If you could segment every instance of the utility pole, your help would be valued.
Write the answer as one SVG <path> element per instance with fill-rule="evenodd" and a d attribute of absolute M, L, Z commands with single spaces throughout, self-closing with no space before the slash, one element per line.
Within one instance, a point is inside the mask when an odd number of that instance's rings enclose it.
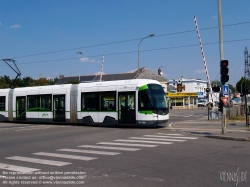
<path fill-rule="evenodd" d="M 246 121 L 246 126 L 249 126 L 248 113 L 247 97 L 248 89 L 245 87 L 247 87 L 246 82 L 247 78 L 248 80 L 250 75 L 249 69 L 248 58 L 250 58 L 250 56 L 248 56 L 248 51 L 246 46 L 245 49 L 244 53 L 245 57 L 245 75 L 244 79 L 245 77 L 244 81 L 245 80 L 244 84 L 244 88 L 245 92 L 244 91 L 245 95 L 245 105 Z"/>
<path fill-rule="evenodd" d="M 220 54 L 220 61 L 223 60 L 224 60 L 224 54 L 223 39 L 222 22 L 222 17 L 221 4 L 221 0 L 218 0 L 218 14 L 219 30 L 219 38 Z M 227 133 L 226 132 L 226 109 L 224 105 L 223 108 L 221 116 L 222 133 L 223 134 Z M 223 86 L 221 82 L 221 91 L 223 88 Z M 220 98 L 221 100 L 221 97 Z"/>

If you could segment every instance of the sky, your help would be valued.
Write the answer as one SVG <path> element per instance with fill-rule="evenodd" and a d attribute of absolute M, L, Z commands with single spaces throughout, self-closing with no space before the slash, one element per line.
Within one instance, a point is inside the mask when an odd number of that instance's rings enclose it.
<path fill-rule="evenodd" d="M 40 77 L 52 78 L 59 77 L 59 75 L 70 76 L 87 75 L 100 73 L 101 69 L 102 58 L 104 54 L 103 72 L 107 74 L 130 72 L 138 69 L 138 49 L 140 61 L 139 66 L 153 70 L 156 74 L 159 67 L 162 69 L 163 75 L 166 79 L 177 79 L 181 77 L 207 80 L 199 42 L 194 21 L 195 15 L 198 24 L 209 77 L 211 81 L 220 79 L 220 59 L 218 17 L 218 5 L 217 0 L 123 0 L 29 0 L 22 1 L 17 0 L 1 0 L 0 13 L 0 59 L 14 59 L 23 77 L 29 76 L 36 80 Z M 244 75 L 245 60 L 244 51 L 247 46 L 250 55 L 250 38 L 249 34 L 250 24 L 250 0 L 221 0 L 223 33 L 224 59 L 229 60 L 229 83 L 235 85 Z M 15 78 L 16 74 L 4 61 L 0 61 L 0 76 L 6 75 Z M 142 39 L 151 34 L 155 34 L 155 36 Z"/>

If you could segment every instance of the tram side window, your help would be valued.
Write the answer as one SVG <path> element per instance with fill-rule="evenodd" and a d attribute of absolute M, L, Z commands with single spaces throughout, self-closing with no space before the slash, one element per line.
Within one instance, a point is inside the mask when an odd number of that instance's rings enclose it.
<path fill-rule="evenodd" d="M 82 97 L 81 98 L 82 100 L 81 105 L 82 105 L 81 107 L 82 111 L 93 111 L 98 110 L 98 98 L 96 93 L 82 93 Z"/>
<path fill-rule="evenodd" d="M 51 106 L 52 95 L 31 95 L 27 97 L 28 99 L 28 110 L 31 111 L 42 111 L 40 110 L 45 111 L 43 110 L 47 111 L 51 111 L 52 107 Z"/>
<path fill-rule="evenodd" d="M 41 95 L 41 110 L 50 111 L 52 110 L 51 102 L 52 98 L 52 95 Z"/>
<path fill-rule="evenodd" d="M 143 91 L 139 91 L 139 101 L 138 99 L 139 104 L 138 107 L 139 105 L 138 109 L 141 110 L 151 110 L 153 109 L 153 105 L 151 100 L 149 91 L 147 90 L 141 90 Z"/>
<path fill-rule="evenodd" d="M 99 92 L 100 104 L 101 111 L 102 110 L 108 110 L 115 111 L 116 109 L 116 92 Z"/>
<path fill-rule="evenodd" d="M 0 97 L 0 111 L 5 111 L 5 97 Z"/>

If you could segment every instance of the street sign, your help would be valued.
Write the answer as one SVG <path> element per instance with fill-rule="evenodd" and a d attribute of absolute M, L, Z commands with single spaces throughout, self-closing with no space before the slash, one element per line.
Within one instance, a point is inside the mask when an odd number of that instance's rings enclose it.
<path fill-rule="evenodd" d="M 222 95 L 228 97 L 229 93 L 229 86 L 227 85 L 223 85 L 222 88 Z"/>
<path fill-rule="evenodd" d="M 224 106 L 227 106 L 228 102 L 228 99 L 230 98 L 226 97 L 221 97 L 222 103 L 223 101 Z"/>

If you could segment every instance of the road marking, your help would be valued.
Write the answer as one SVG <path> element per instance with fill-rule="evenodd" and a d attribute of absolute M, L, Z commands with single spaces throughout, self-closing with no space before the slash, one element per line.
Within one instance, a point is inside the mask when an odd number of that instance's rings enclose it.
<path fill-rule="evenodd" d="M 167 136 L 153 135 L 145 135 L 143 136 L 151 137 L 155 137 L 164 138 L 168 138 L 181 139 L 199 139 L 196 137 L 185 137 L 183 136 L 179 137 Z"/>
<path fill-rule="evenodd" d="M 89 161 L 91 160 L 98 159 L 94 157 L 78 156 L 74 155 L 62 154 L 51 153 L 43 152 L 39 152 L 37 153 L 33 153 L 31 154 L 46 156 L 54 157 L 65 158 L 79 160 Z"/>
<path fill-rule="evenodd" d="M 153 140 L 166 141 L 170 141 L 183 142 L 187 140 L 170 139 L 168 138 L 169 139 L 159 138 L 150 138 L 136 137 L 129 137 L 129 139 L 134 139 L 149 140 Z"/>
<path fill-rule="evenodd" d="M 32 130 L 39 129 L 43 129 L 52 128 L 50 127 L 39 127 L 37 128 L 31 128 L 25 129 L 16 130 L 14 131 L 19 131 Z"/>
<path fill-rule="evenodd" d="M 72 164 L 73 163 L 66 162 L 56 161 L 41 159 L 32 158 L 28 157 L 14 156 L 12 157 L 7 157 L 4 159 L 8 159 L 20 161 L 24 161 L 34 163 L 44 164 L 48 165 L 61 166 Z"/>
<path fill-rule="evenodd" d="M 0 169 L 14 171 L 22 173 L 27 173 L 37 171 L 41 170 L 40 169 L 32 168 L 24 167 L 13 165 L 6 164 L 0 163 Z"/>
<path fill-rule="evenodd" d="M 121 139 L 117 139 L 119 140 L 114 140 L 114 141 L 129 142 L 144 143 L 160 144 L 172 144 L 172 142 L 166 142 L 152 141 L 137 140 L 131 140 Z"/>
<path fill-rule="evenodd" d="M 113 152 L 99 151 L 87 150 L 73 149 L 69 149 L 63 148 L 65 149 L 57 149 L 57 151 L 64 151 L 71 152 L 86 153 L 94 154 L 109 155 L 117 155 L 121 153 Z"/>
<path fill-rule="evenodd" d="M 143 144 L 136 144 L 122 143 L 107 142 L 100 142 L 96 144 L 103 145 L 115 145 L 128 146 L 143 147 L 156 147 L 159 145 L 155 145 Z"/>
<path fill-rule="evenodd" d="M 181 134 L 175 134 L 163 133 L 155 133 L 158 134 L 166 135 L 177 136 L 184 136 Z"/>
<path fill-rule="evenodd" d="M 99 146 L 85 145 L 81 145 L 83 146 L 79 146 L 77 147 L 92 148 L 107 149 L 116 150 L 131 151 L 137 151 L 141 149 L 132 148 L 128 148 L 118 147 L 113 147 L 103 146 Z"/>

